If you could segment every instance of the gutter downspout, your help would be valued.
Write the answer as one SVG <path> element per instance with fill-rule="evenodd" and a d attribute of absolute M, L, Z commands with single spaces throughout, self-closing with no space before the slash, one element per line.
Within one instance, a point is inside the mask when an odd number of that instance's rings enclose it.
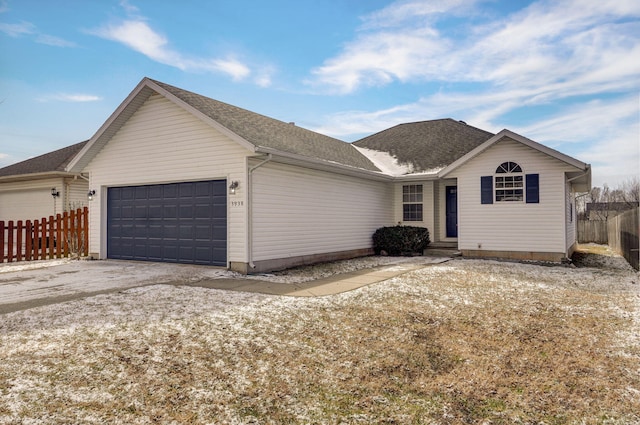
<path fill-rule="evenodd" d="M 252 173 L 258 168 L 264 165 L 272 160 L 272 155 L 270 152 L 263 161 L 254 166 L 248 168 L 248 173 L 247 180 L 248 178 L 247 209 L 247 240 L 248 264 L 251 269 L 255 269 L 256 266 L 253 262 L 253 245 L 252 241 L 253 225 L 253 200 Z"/>

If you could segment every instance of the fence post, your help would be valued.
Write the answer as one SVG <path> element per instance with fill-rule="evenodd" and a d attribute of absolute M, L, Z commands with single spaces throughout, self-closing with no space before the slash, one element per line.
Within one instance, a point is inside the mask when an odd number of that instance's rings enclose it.
<path fill-rule="evenodd" d="M 78 232 L 76 214 L 76 210 L 70 210 L 70 225 L 69 229 L 70 247 L 70 255 L 77 255 L 78 250 L 80 241 Z"/>
<path fill-rule="evenodd" d="M 83 243 L 84 247 L 83 252 L 84 256 L 87 256 L 89 251 L 89 223 L 88 218 L 89 220 L 88 211 L 89 213 L 88 207 L 85 206 L 83 209 Z"/>
<path fill-rule="evenodd" d="M 31 221 L 27 219 L 25 229 L 25 260 L 29 261 L 33 259 L 33 227 Z"/>
<path fill-rule="evenodd" d="M 54 225 L 55 221 L 53 216 L 49 216 L 48 225 L 48 245 L 47 243 L 48 258 L 51 259 L 55 258 L 55 246 L 56 242 L 54 236 L 55 236 L 54 231 Z"/>
<path fill-rule="evenodd" d="M 68 257 L 69 255 L 69 239 L 70 235 L 69 216 L 69 212 L 65 211 L 63 214 L 63 253 L 64 257 Z"/>
<path fill-rule="evenodd" d="M 14 257 L 13 253 L 14 237 L 14 223 L 11 219 L 8 223 L 8 227 L 7 248 L 7 262 L 12 262 Z"/>
<path fill-rule="evenodd" d="M 3 263 L 5 258 L 5 223 L 4 221 L 0 221 L 0 263 Z"/>
<path fill-rule="evenodd" d="M 46 260 L 46 235 L 47 221 L 46 217 L 43 217 L 41 221 L 39 237 L 40 249 L 40 256 L 42 260 Z"/>
<path fill-rule="evenodd" d="M 61 249 L 62 241 L 61 234 L 62 236 L 61 227 L 61 215 L 59 212 L 56 216 L 55 225 L 56 234 L 55 241 L 56 239 L 55 250 L 55 257 L 60 259 L 61 255 Z"/>
<path fill-rule="evenodd" d="M 40 248 L 40 236 L 39 238 L 40 225 L 39 220 L 34 220 L 33 229 L 33 258 L 34 260 L 38 260 L 40 255 L 39 246 Z"/>
<path fill-rule="evenodd" d="M 22 261 L 23 255 L 22 256 L 23 250 L 23 240 L 22 236 L 24 228 L 23 229 L 23 224 L 22 220 L 18 220 L 17 222 L 16 245 L 16 261 L 18 262 Z"/>

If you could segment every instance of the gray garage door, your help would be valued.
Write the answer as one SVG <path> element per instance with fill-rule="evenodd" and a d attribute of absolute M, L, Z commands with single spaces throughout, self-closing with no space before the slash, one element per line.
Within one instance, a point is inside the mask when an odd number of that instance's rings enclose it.
<path fill-rule="evenodd" d="M 202 264 L 226 266 L 227 258 L 226 180 L 221 180 L 209 181 L 109 188 L 107 207 L 107 258 L 168 262 Z"/>

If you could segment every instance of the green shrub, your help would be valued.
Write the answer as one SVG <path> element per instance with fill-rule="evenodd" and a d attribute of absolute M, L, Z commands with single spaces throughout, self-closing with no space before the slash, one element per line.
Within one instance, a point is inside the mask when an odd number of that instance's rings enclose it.
<path fill-rule="evenodd" d="M 389 255 L 395 256 L 402 255 L 411 255 L 415 253 L 422 254 L 423 250 L 427 247 L 430 242 L 429 233 L 428 229 L 421 227 L 397 225 L 397 226 L 379 228 L 373 235 L 373 241 L 375 253 L 380 254 L 383 250 Z"/>

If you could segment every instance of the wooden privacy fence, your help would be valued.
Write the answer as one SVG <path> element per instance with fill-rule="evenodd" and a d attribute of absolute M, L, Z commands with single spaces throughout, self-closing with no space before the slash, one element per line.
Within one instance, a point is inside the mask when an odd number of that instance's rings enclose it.
<path fill-rule="evenodd" d="M 608 244 L 608 236 L 607 221 L 601 220 L 578 220 L 577 224 L 578 242 L 581 243 L 587 243 Z"/>
<path fill-rule="evenodd" d="M 0 246 L 4 248 L 0 250 L 0 263 L 50 259 L 56 258 L 88 256 L 88 206 L 39 220 L 0 221 Z"/>
<path fill-rule="evenodd" d="M 608 243 L 610 247 L 622 255 L 629 263 L 633 267 L 638 271 L 640 266 L 639 235 L 640 221 L 639 208 L 634 209 L 608 219 L 607 223 L 608 231 Z"/>

